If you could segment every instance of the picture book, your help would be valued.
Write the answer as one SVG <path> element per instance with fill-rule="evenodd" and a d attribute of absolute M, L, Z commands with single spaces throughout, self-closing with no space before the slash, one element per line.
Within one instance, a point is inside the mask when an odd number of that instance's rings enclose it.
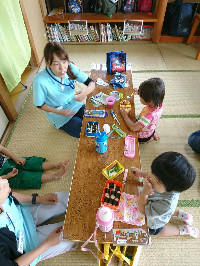
<path fill-rule="evenodd" d="M 113 229 L 113 245 L 129 246 L 146 245 L 149 243 L 149 240 L 147 232 L 144 229 L 140 228 L 128 228 L 124 229 L 120 228 L 121 229 Z"/>

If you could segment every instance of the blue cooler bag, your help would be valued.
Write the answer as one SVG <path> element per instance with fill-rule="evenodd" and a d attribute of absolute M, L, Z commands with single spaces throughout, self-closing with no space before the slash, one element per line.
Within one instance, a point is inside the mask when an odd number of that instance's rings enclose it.
<path fill-rule="evenodd" d="M 117 72 L 122 72 L 126 71 L 126 53 L 123 53 L 123 51 L 114 51 L 116 52 L 111 52 L 107 53 L 107 58 L 106 62 L 107 68 L 107 72 L 111 75 L 116 73 Z"/>

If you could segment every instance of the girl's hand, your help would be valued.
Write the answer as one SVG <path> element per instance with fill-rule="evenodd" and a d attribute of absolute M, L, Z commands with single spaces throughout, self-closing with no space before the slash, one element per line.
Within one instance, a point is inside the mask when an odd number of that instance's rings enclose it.
<path fill-rule="evenodd" d="M 85 92 L 83 91 L 79 91 L 75 93 L 75 95 L 74 99 L 79 102 L 83 101 L 86 97 Z"/>
<path fill-rule="evenodd" d="M 16 158 L 16 160 L 14 160 L 16 164 L 21 165 L 25 165 L 26 161 L 26 159 L 24 158 Z"/>
<path fill-rule="evenodd" d="M 14 168 L 13 168 L 11 172 L 7 174 L 7 179 L 11 178 L 17 175 L 18 173 L 18 169 Z"/>
<path fill-rule="evenodd" d="M 151 195 L 155 192 L 153 192 L 152 184 L 149 182 L 148 177 L 146 177 L 144 185 L 144 189 L 142 190 L 146 193 L 144 194 Z"/>
<path fill-rule="evenodd" d="M 135 96 L 136 95 L 138 95 L 138 88 L 133 88 Z"/>
<path fill-rule="evenodd" d="M 141 169 L 134 167 L 133 168 L 132 166 L 131 171 L 133 174 L 133 176 L 139 177 L 143 177 L 143 171 Z"/>
<path fill-rule="evenodd" d="M 63 115 L 64 116 L 71 116 L 75 115 L 75 112 L 71 111 L 73 110 L 61 109 L 63 110 L 59 110 L 59 114 Z"/>
<path fill-rule="evenodd" d="M 61 240 L 60 242 L 60 235 L 62 231 L 62 226 L 58 227 L 50 233 L 44 242 L 45 243 L 47 244 L 49 248 L 56 245 L 60 244 Z"/>
<path fill-rule="evenodd" d="M 120 112 L 122 116 L 123 117 L 128 116 L 130 111 L 128 109 L 128 111 L 123 108 L 120 108 Z"/>
<path fill-rule="evenodd" d="M 58 202 L 57 195 L 53 193 L 49 193 L 43 196 L 38 196 L 36 199 L 36 203 L 40 203 L 46 205 L 53 205 L 58 204 L 56 203 Z"/>

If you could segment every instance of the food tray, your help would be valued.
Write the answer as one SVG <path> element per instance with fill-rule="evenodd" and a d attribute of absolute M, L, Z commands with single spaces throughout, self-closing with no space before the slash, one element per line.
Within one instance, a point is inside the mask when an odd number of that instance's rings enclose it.
<path fill-rule="evenodd" d="M 124 171 L 124 167 L 116 160 L 113 162 L 105 168 L 102 171 L 103 175 L 108 179 L 112 179 L 111 180 L 113 179 Z M 108 173 L 108 171 L 112 169 L 112 167 L 113 167 L 117 164 L 120 169 L 119 171 L 113 171 Z"/>
<path fill-rule="evenodd" d="M 99 123 L 94 121 L 87 121 L 86 130 L 86 136 L 91 137 L 95 137 L 97 132 L 99 131 Z"/>
<path fill-rule="evenodd" d="M 101 205 L 103 205 L 110 208 L 114 210 L 117 210 L 119 206 L 121 196 L 122 191 L 123 185 L 121 182 L 112 180 L 107 180 L 105 184 L 105 185 L 101 199 Z M 116 192 L 116 194 L 121 195 L 117 198 L 117 195 L 113 197 L 116 197 L 112 200 L 114 201 L 114 200 L 118 199 L 118 201 L 116 206 L 114 205 L 112 205 L 108 203 L 104 202 L 104 198 L 106 197 L 105 194 L 106 194 L 105 192 L 108 187 L 109 189 L 110 199 L 111 199 L 111 194 L 112 190 L 115 190 Z M 110 184 L 114 184 L 114 188 L 109 188 L 110 185 Z M 118 189 L 117 188 L 117 187 L 121 189 L 120 190 Z"/>
<path fill-rule="evenodd" d="M 126 110 L 126 111 L 130 111 L 131 110 L 131 106 L 130 101 L 126 100 L 124 100 L 120 102 L 120 108 L 122 108 Z"/>

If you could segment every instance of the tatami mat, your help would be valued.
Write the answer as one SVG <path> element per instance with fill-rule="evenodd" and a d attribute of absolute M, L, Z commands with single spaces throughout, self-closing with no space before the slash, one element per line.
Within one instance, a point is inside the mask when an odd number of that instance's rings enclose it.
<path fill-rule="evenodd" d="M 94 62 L 98 64 L 102 64 L 106 63 L 106 53 L 112 51 L 120 51 L 122 50 L 127 53 L 127 62 L 131 62 L 132 64 L 133 71 L 143 71 L 148 70 L 152 71 L 161 70 L 200 70 L 200 60 L 195 60 L 195 59 L 199 44 L 195 44 L 187 45 L 182 43 L 180 44 L 154 44 L 150 42 L 145 43 L 136 42 L 138 43 L 134 43 L 121 45 L 103 44 L 105 45 L 65 45 L 66 49 L 70 57 L 70 60 L 76 64 L 82 69 L 86 71 L 90 71 L 90 64 Z"/>
<path fill-rule="evenodd" d="M 200 60 L 196 60 L 196 55 L 200 45 L 199 43 L 192 43 L 188 45 L 184 43 L 159 43 L 158 46 L 163 58 L 164 58 L 168 70 L 200 70 Z"/>
<path fill-rule="evenodd" d="M 195 114 L 200 114 L 200 106 L 199 102 L 200 96 L 200 72 L 155 72 L 153 73 L 133 73 L 132 77 L 133 81 L 133 87 L 138 88 L 141 82 L 147 79 L 157 77 L 161 78 L 165 82 L 166 91 L 164 101 L 163 103 L 164 107 L 163 111 L 163 115 L 172 115 Z M 140 103 L 139 96 L 136 95 L 134 99 L 135 99 L 136 113 L 140 114 L 139 113 L 144 106 Z"/>
<path fill-rule="evenodd" d="M 152 243 L 150 246 L 142 247 L 142 250 L 138 265 L 139 266 L 150 266 L 148 265 L 156 266 L 184 266 L 188 265 L 193 266 L 200 266 L 200 254 L 199 249 L 200 243 L 200 239 L 195 239 L 188 236 L 160 237 L 152 236 Z M 185 211 L 189 211 L 193 215 L 194 219 L 193 226 L 200 228 L 200 222 L 199 218 L 200 216 L 200 208 L 180 208 Z M 181 222 L 176 224 L 181 225 Z"/>
<path fill-rule="evenodd" d="M 94 258 L 90 252 L 85 252 L 81 251 L 81 245 L 84 243 L 79 243 L 79 247 L 74 251 L 71 251 L 53 258 L 49 259 L 51 260 L 46 260 L 39 263 L 38 265 L 41 266 L 48 266 L 52 265 L 61 266 L 98 266 L 97 259 Z M 91 249 L 97 256 L 97 250 L 94 244 L 91 243 L 87 245 L 87 248 Z"/>
<path fill-rule="evenodd" d="M 153 69 L 157 70 L 162 69 L 166 70 L 167 68 L 157 45 L 151 43 L 147 43 L 143 44 L 138 43 L 136 44 L 114 45 L 104 44 L 106 45 L 95 45 L 91 46 L 81 45 L 80 46 L 76 45 L 70 45 L 72 46 L 67 45 L 65 46 L 68 53 L 70 57 L 70 60 L 76 64 L 82 69 L 90 71 L 90 64 L 94 62 L 98 64 L 106 64 L 106 53 L 112 51 L 119 51 L 123 50 L 127 55 L 127 62 L 131 62 L 133 65 L 133 70 L 146 70 Z M 148 63 L 151 62 L 151 65 Z"/>

